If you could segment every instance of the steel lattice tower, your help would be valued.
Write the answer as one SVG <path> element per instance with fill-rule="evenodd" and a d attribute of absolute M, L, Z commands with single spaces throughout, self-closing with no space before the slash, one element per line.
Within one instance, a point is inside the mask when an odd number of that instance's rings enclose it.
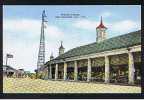
<path fill-rule="evenodd" d="M 41 69 L 44 65 L 45 61 L 45 41 L 44 28 L 46 28 L 45 23 L 46 25 L 46 21 L 47 22 L 45 18 L 47 17 L 45 13 L 45 9 L 42 14 L 42 21 L 41 28 L 40 41 L 39 50 L 38 55 L 37 68 L 38 73 L 40 71 L 40 67 Z"/>

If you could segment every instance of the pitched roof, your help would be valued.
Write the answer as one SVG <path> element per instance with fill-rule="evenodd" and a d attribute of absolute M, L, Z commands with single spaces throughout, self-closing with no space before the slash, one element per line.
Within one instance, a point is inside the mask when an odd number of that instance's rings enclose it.
<path fill-rule="evenodd" d="M 140 45 L 141 43 L 141 31 L 137 31 L 133 32 L 126 34 L 115 37 L 108 39 L 107 39 L 103 41 L 98 43 L 96 42 L 86 45 L 74 48 L 55 58 L 54 60 L 56 60 L 66 58 L 77 56 L 90 54 L 92 53 L 96 53 L 105 51 L 109 51 L 110 50 L 123 48 L 132 46 L 136 45 Z"/>
<path fill-rule="evenodd" d="M 6 66 L 7 65 L 3 65 L 4 68 L 5 66 L 7 70 L 16 70 L 16 69 L 8 65 Z"/>

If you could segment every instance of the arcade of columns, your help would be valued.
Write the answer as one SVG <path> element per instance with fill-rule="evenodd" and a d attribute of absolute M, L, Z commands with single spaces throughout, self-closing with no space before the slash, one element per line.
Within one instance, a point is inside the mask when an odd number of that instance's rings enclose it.
<path fill-rule="evenodd" d="M 134 60 L 133 53 L 136 52 L 140 52 L 141 50 L 141 46 L 134 46 L 136 47 L 131 47 L 130 50 L 126 49 L 126 48 L 124 49 L 114 50 L 102 53 L 93 54 L 85 56 L 71 58 L 67 59 L 63 62 L 62 61 L 63 65 L 63 80 L 67 80 L 67 74 L 68 64 L 66 64 L 70 61 L 72 61 L 74 64 L 74 80 L 77 81 L 78 79 L 78 61 L 83 60 L 87 60 L 87 82 L 90 82 L 92 77 L 91 76 L 92 68 L 91 64 L 92 66 L 92 59 L 100 57 L 104 57 L 105 73 L 104 72 L 105 76 L 105 79 L 104 77 L 105 83 L 109 83 L 110 81 L 110 62 L 109 57 L 113 55 L 126 54 L 127 54 L 128 59 L 127 63 L 128 61 L 128 84 L 134 84 L 134 73 L 135 69 L 134 64 Z M 56 64 L 53 64 L 55 66 L 55 77 L 54 77 L 56 81 L 58 78 L 58 71 L 59 63 L 54 63 Z M 52 65 L 51 63 L 50 65 L 49 74 L 49 79 L 52 79 Z"/>

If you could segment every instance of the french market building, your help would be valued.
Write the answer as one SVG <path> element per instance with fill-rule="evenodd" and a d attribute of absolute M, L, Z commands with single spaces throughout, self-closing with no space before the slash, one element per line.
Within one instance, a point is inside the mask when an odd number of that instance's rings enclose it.
<path fill-rule="evenodd" d="M 64 48 L 61 42 L 61 45 L 59 49 L 59 56 L 55 58 L 51 55 L 50 60 L 45 65 L 47 66 L 48 70 L 48 77 L 49 79 L 60 80 L 65 80 L 84 81 L 90 82 L 92 81 L 96 82 L 115 83 L 121 83 L 133 85 L 137 84 L 140 85 L 141 79 L 140 71 L 141 67 L 141 30 L 137 31 L 126 34 L 111 38 L 107 39 L 107 34 L 106 32 L 107 28 L 103 25 L 102 18 L 101 19 L 100 25 L 96 28 L 97 34 L 96 42 L 82 46 L 74 48 L 64 53 Z"/>

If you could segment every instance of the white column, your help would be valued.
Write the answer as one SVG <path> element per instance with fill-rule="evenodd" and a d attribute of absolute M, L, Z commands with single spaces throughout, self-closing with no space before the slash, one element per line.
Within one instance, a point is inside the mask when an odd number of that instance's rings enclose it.
<path fill-rule="evenodd" d="M 49 74 L 49 79 L 52 79 L 52 67 L 50 63 Z"/>
<path fill-rule="evenodd" d="M 87 81 L 89 82 L 91 79 L 91 60 L 92 59 L 88 58 L 88 62 L 87 73 Z"/>
<path fill-rule="evenodd" d="M 67 80 L 67 64 L 68 63 L 64 62 L 64 80 Z"/>
<path fill-rule="evenodd" d="M 134 74 L 135 70 L 134 65 L 134 61 L 132 52 L 128 52 L 128 58 L 129 62 L 128 60 L 129 68 L 129 82 L 127 83 L 131 84 L 134 84 Z"/>
<path fill-rule="evenodd" d="M 105 56 L 105 83 L 109 83 L 110 81 L 109 76 L 110 72 L 109 65 L 109 60 L 108 56 Z"/>
<path fill-rule="evenodd" d="M 78 79 L 78 70 L 77 61 L 74 61 L 74 80 L 77 81 Z"/>
<path fill-rule="evenodd" d="M 45 74 L 44 79 L 47 80 L 49 76 L 48 73 L 48 68 L 49 67 L 45 68 Z M 26 74 L 24 74 L 24 77 L 26 77 Z"/>
<path fill-rule="evenodd" d="M 56 64 L 55 69 L 55 80 L 59 79 L 58 78 L 58 64 Z"/>

